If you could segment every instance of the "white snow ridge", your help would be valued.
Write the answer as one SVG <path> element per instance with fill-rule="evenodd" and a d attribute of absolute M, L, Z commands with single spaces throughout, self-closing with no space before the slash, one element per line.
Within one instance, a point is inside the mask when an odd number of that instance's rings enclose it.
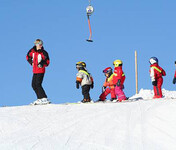
<path fill-rule="evenodd" d="M 142 89 L 138 95 L 134 95 L 133 98 L 141 97 L 143 98 L 136 101 L 117 103 L 104 103 L 82 104 L 70 104 L 66 105 L 62 104 L 53 104 L 37 106 L 0 107 L 0 150 L 176 150 L 176 91 L 168 91 L 163 89 L 163 94 L 166 98 L 158 99 L 151 99 L 153 95 L 151 90 L 144 90 Z"/>

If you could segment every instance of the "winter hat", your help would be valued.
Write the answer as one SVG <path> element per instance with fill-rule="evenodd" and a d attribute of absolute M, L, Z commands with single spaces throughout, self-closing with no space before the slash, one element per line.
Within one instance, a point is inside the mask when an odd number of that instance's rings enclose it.
<path fill-rule="evenodd" d="M 35 45 L 38 44 L 43 45 L 43 41 L 40 39 L 36 39 L 34 43 Z"/>

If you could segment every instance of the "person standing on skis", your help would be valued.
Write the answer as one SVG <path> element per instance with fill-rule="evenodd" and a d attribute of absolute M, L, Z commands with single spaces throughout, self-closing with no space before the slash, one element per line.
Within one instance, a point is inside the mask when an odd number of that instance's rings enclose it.
<path fill-rule="evenodd" d="M 91 87 L 93 90 L 94 85 L 93 76 L 92 78 L 91 74 L 87 71 L 85 62 L 79 61 L 81 62 L 77 62 L 76 64 L 76 68 L 78 71 L 77 75 L 76 76 L 76 88 L 79 89 L 80 84 L 82 88 L 82 93 L 83 97 L 84 97 L 82 101 L 81 101 L 82 103 L 91 102 L 90 94 L 89 93 Z"/>
<path fill-rule="evenodd" d="M 176 82 L 176 70 L 175 72 L 173 82 L 174 85 Z M 175 62 L 175 67 L 176 65 L 176 60 Z"/>
<path fill-rule="evenodd" d="M 32 83 L 32 87 L 35 92 L 37 96 L 37 100 L 32 103 L 32 104 L 36 105 L 45 104 L 49 104 L 50 102 L 47 98 L 47 96 L 42 86 L 42 84 L 45 72 L 45 67 L 47 67 L 48 66 L 50 62 L 48 53 L 44 50 L 43 43 L 44 42 L 40 39 L 38 39 L 33 43 L 35 44 L 28 52 L 26 58 L 29 63 L 33 68 L 33 74 Z"/>
<path fill-rule="evenodd" d="M 113 82 L 115 86 L 115 94 L 117 95 L 119 103 L 120 102 L 123 100 L 127 100 L 127 99 L 124 92 L 123 91 L 124 87 L 124 83 L 125 79 L 126 78 L 124 73 L 122 69 L 123 62 L 120 60 L 116 60 L 113 62 L 114 68 L 115 66 L 114 71 L 114 73 Z"/>
<path fill-rule="evenodd" d="M 114 83 L 113 82 L 113 74 L 112 69 L 111 67 L 107 67 L 107 68 L 103 70 L 104 75 L 105 73 L 106 78 L 102 88 L 102 94 L 100 96 L 98 101 L 105 101 L 106 97 L 110 92 L 111 94 L 111 101 L 116 100 L 115 87 Z"/>
<path fill-rule="evenodd" d="M 154 97 L 153 97 L 154 99 L 158 98 L 162 98 L 163 94 L 162 96 L 162 90 L 161 90 L 163 82 L 163 77 L 161 76 L 166 76 L 166 72 L 158 65 L 158 59 L 155 57 L 151 57 L 149 61 L 150 65 L 150 75 L 154 91 Z"/>

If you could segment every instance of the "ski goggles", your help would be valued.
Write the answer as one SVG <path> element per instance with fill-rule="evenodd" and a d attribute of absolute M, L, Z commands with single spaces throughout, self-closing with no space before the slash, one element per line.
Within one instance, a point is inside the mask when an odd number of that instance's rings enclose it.
<path fill-rule="evenodd" d="M 103 70 L 103 73 L 107 74 L 105 73 L 110 73 L 110 71 L 108 70 Z"/>

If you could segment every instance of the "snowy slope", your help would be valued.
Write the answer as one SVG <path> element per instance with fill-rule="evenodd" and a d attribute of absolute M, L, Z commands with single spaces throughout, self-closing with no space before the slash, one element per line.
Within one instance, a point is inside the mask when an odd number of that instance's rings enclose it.
<path fill-rule="evenodd" d="M 43 106 L 30 106 L 8 107 L 0 107 L 0 150 L 176 150 L 176 92 L 163 90 L 164 94 L 168 98 L 151 100 L 152 95 L 152 91 L 142 89 L 138 95 L 132 97 L 142 97 L 145 99 L 133 102 L 119 103 L 112 103 L 80 104 L 64 105 L 60 104 L 54 105 L 54 104 Z M 148 96 L 148 100 L 144 98 Z"/>

